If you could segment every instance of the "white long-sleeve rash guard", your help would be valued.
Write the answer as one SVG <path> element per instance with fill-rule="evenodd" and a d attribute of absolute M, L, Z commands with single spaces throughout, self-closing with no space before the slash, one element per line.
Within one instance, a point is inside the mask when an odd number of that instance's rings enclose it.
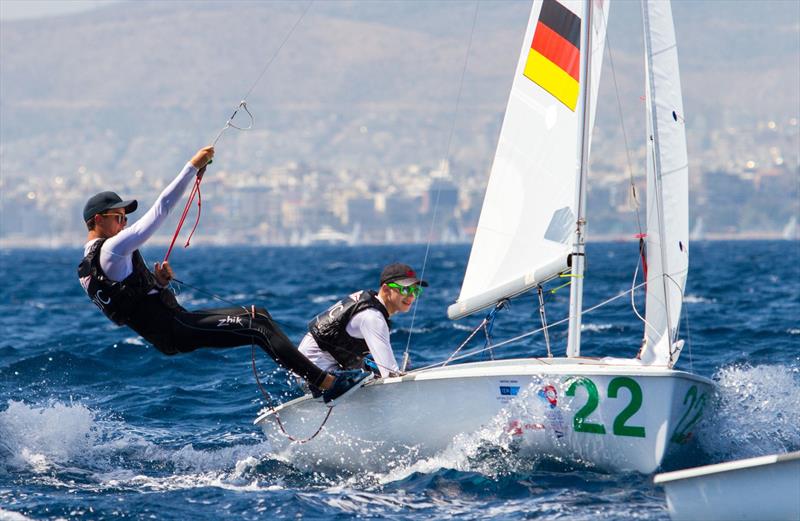
<path fill-rule="evenodd" d="M 150 209 L 136 222 L 105 241 L 101 248 L 99 261 L 101 268 L 108 278 L 114 281 L 122 281 L 132 273 L 132 253 L 146 242 L 164 222 L 166 218 L 184 193 L 189 184 L 195 179 L 198 169 L 188 162 L 173 181 L 164 189 Z M 93 243 L 100 239 L 95 239 L 86 243 L 83 253 L 88 254 Z M 84 288 L 88 289 L 88 277 L 80 281 Z"/>
<path fill-rule="evenodd" d="M 346 330 L 349 335 L 356 338 L 361 338 L 365 340 L 382 377 L 387 377 L 400 372 L 390 342 L 390 332 L 386 321 L 380 311 L 369 308 L 356 314 L 347 324 Z M 320 349 L 318 345 L 310 333 L 306 333 L 298 349 L 317 366 L 328 372 L 339 369 L 339 365 L 329 353 Z"/>

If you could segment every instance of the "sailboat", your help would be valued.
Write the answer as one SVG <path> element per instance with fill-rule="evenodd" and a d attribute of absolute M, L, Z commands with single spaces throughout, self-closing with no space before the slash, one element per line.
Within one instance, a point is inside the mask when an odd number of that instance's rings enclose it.
<path fill-rule="evenodd" d="M 654 483 L 665 487 L 670 518 L 674 521 L 754 521 L 767 519 L 777 521 L 800 520 L 800 450 L 790 453 L 761 456 L 659 474 L 654 477 Z"/>
<path fill-rule="evenodd" d="M 481 431 L 494 432 L 522 455 L 548 456 L 612 471 L 655 472 L 666 456 L 686 447 L 709 401 L 713 381 L 675 368 L 683 346 L 678 327 L 688 268 L 688 164 L 676 45 L 670 2 L 662 0 L 645 0 L 642 5 L 645 39 L 647 146 L 647 263 L 644 333 L 641 344 L 627 347 L 633 358 L 592 358 L 580 356 L 586 215 L 586 179 L 610 0 L 534 0 L 518 61 L 480 217 L 459 298 L 447 310 L 452 320 L 501 305 L 505 301 L 565 276 L 571 278 L 567 355 L 444 364 L 370 382 L 328 412 L 322 401 L 307 395 L 262 411 L 255 421 L 263 429 L 277 452 L 288 451 L 293 459 L 336 468 L 388 469 L 403 461 L 433 457 L 464 442 L 464 436 Z"/>
<path fill-rule="evenodd" d="M 690 240 L 695 241 L 701 241 L 705 239 L 705 232 L 703 218 L 699 217 L 696 221 L 690 233 Z"/>
<path fill-rule="evenodd" d="M 795 240 L 800 238 L 800 233 L 798 229 L 797 217 L 792 215 L 783 228 L 781 236 L 783 240 Z"/>

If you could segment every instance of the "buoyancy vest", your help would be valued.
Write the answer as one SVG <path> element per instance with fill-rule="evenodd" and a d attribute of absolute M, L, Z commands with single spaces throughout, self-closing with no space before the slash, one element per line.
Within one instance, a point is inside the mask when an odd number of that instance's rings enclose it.
<path fill-rule="evenodd" d="M 351 336 L 346 331 L 347 325 L 353 317 L 358 313 L 371 308 L 379 310 L 390 327 L 389 313 L 377 297 L 377 293 L 371 290 L 363 290 L 352 294 L 333 305 L 324 312 L 316 316 L 308 325 L 309 331 L 321 350 L 329 353 L 344 369 L 353 369 L 361 367 L 364 359 L 369 353 L 369 348 L 365 340 Z"/>
<path fill-rule="evenodd" d="M 108 278 L 101 268 L 99 260 L 99 253 L 105 239 L 95 241 L 77 269 L 79 278 L 89 277 L 87 292 L 88 296 L 110 320 L 119 325 L 125 325 L 151 290 L 156 289 L 160 293 L 167 291 L 157 285 L 155 277 L 148 269 L 139 251 L 135 250 L 132 255 L 132 273 L 122 281 L 113 281 Z"/>

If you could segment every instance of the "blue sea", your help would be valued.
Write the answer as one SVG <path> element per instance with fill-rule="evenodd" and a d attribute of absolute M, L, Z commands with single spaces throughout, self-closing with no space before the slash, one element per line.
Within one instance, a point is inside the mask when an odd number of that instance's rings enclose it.
<path fill-rule="evenodd" d="M 252 373 L 250 346 L 165 357 L 128 329 L 113 327 L 82 292 L 74 272 L 82 254 L 80 249 L 51 250 L 4 250 L 0 258 L 0 520 L 47 519 L 451 519 L 668 519 L 664 493 L 646 474 L 616 474 L 547 458 L 526 460 L 500 446 L 453 452 L 384 474 L 310 471 L 276 455 L 253 420 L 265 404 Z M 718 385 L 713 405 L 695 433 L 696 449 L 690 459 L 668 461 L 666 470 L 772 453 L 800 450 L 800 243 L 799 242 L 694 242 L 681 336 L 689 342 L 677 367 L 712 378 Z M 285 248 L 206 248 L 194 245 L 171 256 L 178 278 L 191 285 L 180 287 L 180 299 L 189 309 L 229 304 L 217 300 L 266 306 L 294 341 L 299 341 L 309 318 L 354 289 L 375 287 L 382 265 L 399 259 L 422 269 L 426 246 Z M 470 247 L 433 245 L 423 271 L 430 284 L 414 312 L 394 319 L 392 339 L 398 358 L 407 345 L 415 368 L 445 359 L 483 316 L 450 322 L 444 312 L 458 293 Z M 589 355 L 634 356 L 643 330 L 626 296 L 584 316 L 583 353 Z M 630 288 L 638 254 L 635 243 L 589 244 L 584 303 L 586 308 Z M 492 334 L 495 343 L 540 327 L 536 295 L 524 295 L 498 314 Z M 257 359 L 258 374 L 277 401 L 300 393 L 291 379 L 260 352 Z M 544 356 L 544 340 L 539 333 L 480 357 Z M 567 313 L 568 287 L 547 296 L 548 319 L 553 323 Z M 563 354 L 567 329 L 558 325 L 550 334 L 556 355 Z M 163 248 L 151 247 L 143 251 L 152 263 L 163 255 Z M 414 417 L 412 406 L 394 413 Z M 479 337 L 471 347 L 481 347 L 485 339 Z"/>

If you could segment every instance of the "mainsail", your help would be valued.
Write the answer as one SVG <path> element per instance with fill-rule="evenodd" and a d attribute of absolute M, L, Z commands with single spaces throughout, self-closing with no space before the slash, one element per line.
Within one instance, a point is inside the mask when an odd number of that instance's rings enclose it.
<path fill-rule="evenodd" d="M 673 345 L 676 339 L 688 269 L 688 165 L 683 108 L 676 42 L 670 3 L 656 0 L 647 0 L 643 5 L 645 43 L 648 119 L 647 206 L 647 235 L 646 246 L 648 265 L 645 324 L 645 343 L 641 355 L 642 361 L 648 364 L 672 366 L 677 360 L 679 352 Z"/>
<path fill-rule="evenodd" d="M 579 0 L 534 0 L 517 66 L 481 213 L 459 298 L 448 310 L 449 317 L 455 319 L 492 305 L 498 301 L 518 294 L 567 270 L 567 260 L 571 251 L 577 213 L 576 205 L 583 120 L 579 98 L 584 79 L 580 77 L 581 54 L 580 50 L 583 2 Z M 592 45 L 591 98 L 596 101 L 605 39 L 608 2 L 595 0 Z M 593 126 L 596 103 L 591 102 L 589 123 Z"/>

